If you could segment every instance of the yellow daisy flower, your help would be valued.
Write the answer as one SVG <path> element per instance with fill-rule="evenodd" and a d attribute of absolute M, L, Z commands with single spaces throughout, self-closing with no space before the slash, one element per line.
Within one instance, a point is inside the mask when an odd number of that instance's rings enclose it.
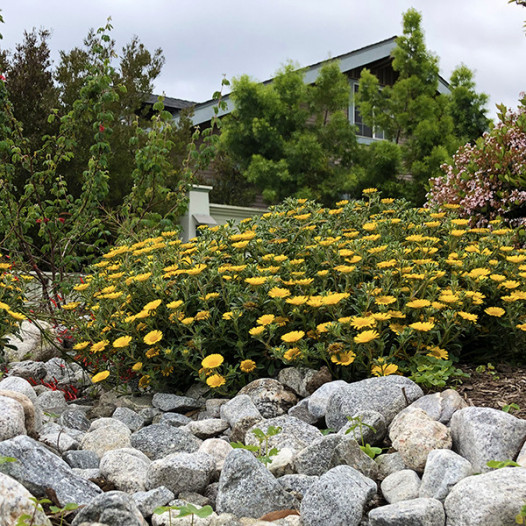
<path fill-rule="evenodd" d="M 110 374 L 111 373 L 107 370 L 105 371 L 103 371 L 96 374 L 91 378 L 92 383 L 96 383 L 105 380 Z"/>
<path fill-rule="evenodd" d="M 505 314 L 505 310 L 499 307 L 487 307 L 484 312 L 490 316 L 497 317 L 501 317 Z"/>
<path fill-rule="evenodd" d="M 207 385 L 210 387 L 214 389 L 222 386 L 226 383 L 226 379 L 222 376 L 218 374 L 214 374 L 214 375 L 209 376 L 206 381 Z"/>
<path fill-rule="evenodd" d="M 435 324 L 432 322 L 416 322 L 411 324 L 408 326 L 415 330 L 421 332 L 427 332 L 434 328 Z"/>
<path fill-rule="evenodd" d="M 354 337 L 354 341 L 358 344 L 363 343 L 368 343 L 378 338 L 379 338 L 379 333 L 375 330 L 367 330 L 360 333 Z"/>
<path fill-rule="evenodd" d="M 248 360 L 243 360 L 240 365 L 240 370 L 245 373 L 249 373 L 256 369 L 256 364 L 253 360 L 247 359 Z"/>
<path fill-rule="evenodd" d="M 113 343 L 113 347 L 116 348 L 123 348 L 128 346 L 132 340 L 132 336 L 124 336 L 117 338 Z"/>
<path fill-rule="evenodd" d="M 208 369 L 213 369 L 219 367 L 224 361 L 224 357 L 220 354 L 212 354 L 207 356 L 202 360 L 201 364 L 203 368 Z"/>
<path fill-rule="evenodd" d="M 287 343 L 294 343 L 300 340 L 305 336 L 305 332 L 303 331 L 291 331 L 281 336 L 281 340 Z"/>
<path fill-rule="evenodd" d="M 148 345 L 153 345 L 159 342 L 163 337 L 163 333 L 159 330 L 153 330 L 146 334 L 143 339 L 144 343 Z"/>

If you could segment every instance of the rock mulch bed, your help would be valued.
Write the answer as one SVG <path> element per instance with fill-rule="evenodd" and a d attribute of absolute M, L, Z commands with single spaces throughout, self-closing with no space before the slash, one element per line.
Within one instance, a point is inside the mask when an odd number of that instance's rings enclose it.
<path fill-rule="evenodd" d="M 63 391 L 29 383 L 29 378 L 60 386 L 72 384 L 80 389 L 88 382 L 79 366 L 65 364 L 59 357 L 43 362 L 24 361 L 8 364 L 9 374 L 0 381 L 0 456 L 16 458 L 16 462 L 0 463 L 0 524 L 15 524 L 17 514 L 34 510 L 30 496 L 50 498 L 58 507 L 74 501 L 82 507 L 66 519 L 74 526 L 155 526 L 191 524 L 192 517 L 177 518 L 177 510 L 154 515 L 157 506 L 210 505 L 215 512 L 205 518 L 193 518 L 196 526 L 232 526 L 273 524 L 292 526 L 410 526 L 511 525 L 526 499 L 526 421 L 494 408 L 470 407 L 453 389 L 425 396 L 418 385 L 398 375 L 352 382 L 332 381 L 327 372 L 295 368 L 283 369 L 278 378 L 255 380 L 230 400 L 207 398 L 199 385 L 183 396 L 165 393 L 135 397 L 104 393 L 92 405 L 66 401 Z M 269 447 L 279 450 L 267 466 L 246 449 L 231 447 L 230 442 L 259 445 L 254 429 L 267 433 L 273 427 L 280 427 L 280 432 L 268 438 Z M 360 449 L 361 442 L 387 449 L 373 460 Z M 512 460 L 523 466 L 490 469 L 486 462 Z M 40 512 L 34 524 L 47 526 L 52 523 Z"/>

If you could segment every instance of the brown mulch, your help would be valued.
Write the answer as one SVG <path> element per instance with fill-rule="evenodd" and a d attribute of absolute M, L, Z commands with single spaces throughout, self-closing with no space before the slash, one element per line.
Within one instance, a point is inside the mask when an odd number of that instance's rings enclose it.
<path fill-rule="evenodd" d="M 500 409 L 509 404 L 517 404 L 521 409 L 510 409 L 510 414 L 526 420 L 526 368 L 507 365 L 508 364 L 494 365 L 494 369 L 487 368 L 483 371 L 476 372 L 477 366 L 456 364 L 463 372 L 470 374 L 470 378 L 463 379 L 461 384 L 455 387 L 457 391 L 470 405 Z"/>

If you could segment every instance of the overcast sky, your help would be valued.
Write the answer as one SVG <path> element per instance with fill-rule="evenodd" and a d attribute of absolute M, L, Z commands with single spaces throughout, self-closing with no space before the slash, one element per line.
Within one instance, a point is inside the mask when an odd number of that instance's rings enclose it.
<path fill-rule="evenodd" d="M 515 108 L 520 91 L 526 91 L 526 37 L 522 26 L 526 16 L 526 9 L 503 0 L 223 0 L 89 0 L 4 0 L 0 3 L 5 23 L 0 29 L 4 37 L 0 44 L 2 48 L 13 49 L 15 44 L 22 41 L 23 31 L 41 27 L 53 30 L 50 45 L 56 62 L 59 50 L 67 50 L 80 45 L 89 28 L 103 26 L 108 16 L 112 16 L 113 34 L 120 48 L 136 34 L 150 51 L 161 46 L 167 61 L 156 83 L 156 91 L 174 97 L 201 102 L 210 99 L 214 91 L 219 90 L 223 74 L 230 79 L 245 73 L 260 81 L 271 78 L 279 67 L 290 59 L 304 67 L 402 33 L 402 13 L 412 6 L 422 13 L 427 47 L 439 57 L 441 73 L 447 80 L 455 66 L 463 63 L 475 71 L 476 87 L 490 96 L 490 115 L 495 116 L 495 103 L 502 103 Z"/>

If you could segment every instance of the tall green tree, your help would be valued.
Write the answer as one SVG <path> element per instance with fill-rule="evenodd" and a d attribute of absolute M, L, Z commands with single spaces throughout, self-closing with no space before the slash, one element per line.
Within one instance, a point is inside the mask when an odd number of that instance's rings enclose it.
<path fill-rule="evenodd" d="M 153 90 L 153 83 L 160 73 L 165 60 L 161 48 L 150 53 L 135 35 L 130 42 L 124 46 L 118 55 L 115 41 L 111 40 L 104 51 L 112 62 L 111 75 L 112 86 L 121 86 L 118 99 L 109 106 L 115 117 L 109 142 L 113 153 L 109 161 L 109 170 L 112 175 L 109 182 L 110 188 L 106 201 L 106 205 L 113 207 L 121 203 L 124 196 L 131 190 L 132 182 L 130 175 L 134 168 L 133 148 L 128 144 L 135 133 L 134 121 L 138 118 L 138 126 L 145 128 L 149 126 L 145 102 Z M 54 75 L 60 90 L 60 100 L 63 112 L 71 111 L 79 90 L 89 77 L 89 71 L 99 52 L 98 42 L 94 31 L 90 30 L 84 41 L 84 46 L 74 48 L 68 52 L 60 51 L 60 62 Z M 93 132 L 90 123 L 79 121 L 77 125 L 77 140 L 78 146 L 75 157 L 64 169 L 65 175 L 74 188 L 79 168 L 85 165 L 87 158 L 87 146 L 90 142 Z M 189 137 L 191 131 L 187 128 L 185 132 Z M 177 145 L 182 141 L 175 141 Z"/>
<path fill-rule="evenodd" d="M 393 86 L 381 87 L 377 78 L 366 68 L 361 73 L 357 102 L 364 121 L 370 127 L 383 129 L 387 138 L 400 146 L 402 158 L 402 176 L 404 180 L 405 195 L 417 205 L 424 203 L 429 178 L 439 175 L 441 165 L 448 160 L 465 137 L 474 138 L 485 122 L 478 113 L 485 101 L 484 96 L 476 96 L 468 68 L 456 70 L 454 82 L 454 92 L 451 98 L 438 93 L 439 79 L 438 59 L 426 48 L 420 13 L 414 9 L 409 9 L 403 16 L 403 35 L 398 37 L 396 46 L 392 53 L 394 70 L 399 74 Z M 459 118 L 458 125 L 454 119 Z M 474 119 L 475 114 L 480 120 Z"/>
<path fill-rule="evenodd" d="M 473 142 L 489 129 L 490 119 L 486 116 L 487 110 L 486 106 L 489 98 L 486 94 L 476 92 L 473 77 L 473 72 L 466 66 L 462 64 L 453 71 L 450 80 L 449 111 L 453 119 L 455 133 L 462 143 Z"/>
<path fill-rule="evenodd" d="M 42 136 L 56 133 L 57 129 L 56 123 L 50 123 L 47 118 L 52 109 L 56 107 L 58 102 L 58 91 L 54 84 L 52 66 L 48 41 L 51 33 L 46 29 L 34 30 L 29 32 L 25 31 L 22 43 L 17 44 L 13 52 L 4 49 L 0 51 L 0 68 L 6 76 L 5 85 L 10 94 L 10 98 L 14 108 L 14 116 L 23 128 L 25 137 L 31 149 L 36 150 L 42 146 Z M 21 171 L 17 171 L 15 178 L 15 183 L 18 188 L 22 188 L 24 181 Z"/>
<path fill-rule="evenodd" d="M 281 69 L 270 84 L 256 83 L 246 75 L 234 80 L 231 97 L 235 104 L 235 110 L 223 122 L 221 143 L 246 178 L 258 188 L 267 202 L 275 203 L 288 196 L 318 199 L 326 203 L 334 202 L 352 186 L 351 169 L 355 159 L 357 147 L 354 129 L 349 123 L 346 114 L 350 93 L 349 83 L 336 62 L 330 62 L 323 67 L 314 85 L 307 85 L 304 81 L 304 73 L 290 64 Z"/>

